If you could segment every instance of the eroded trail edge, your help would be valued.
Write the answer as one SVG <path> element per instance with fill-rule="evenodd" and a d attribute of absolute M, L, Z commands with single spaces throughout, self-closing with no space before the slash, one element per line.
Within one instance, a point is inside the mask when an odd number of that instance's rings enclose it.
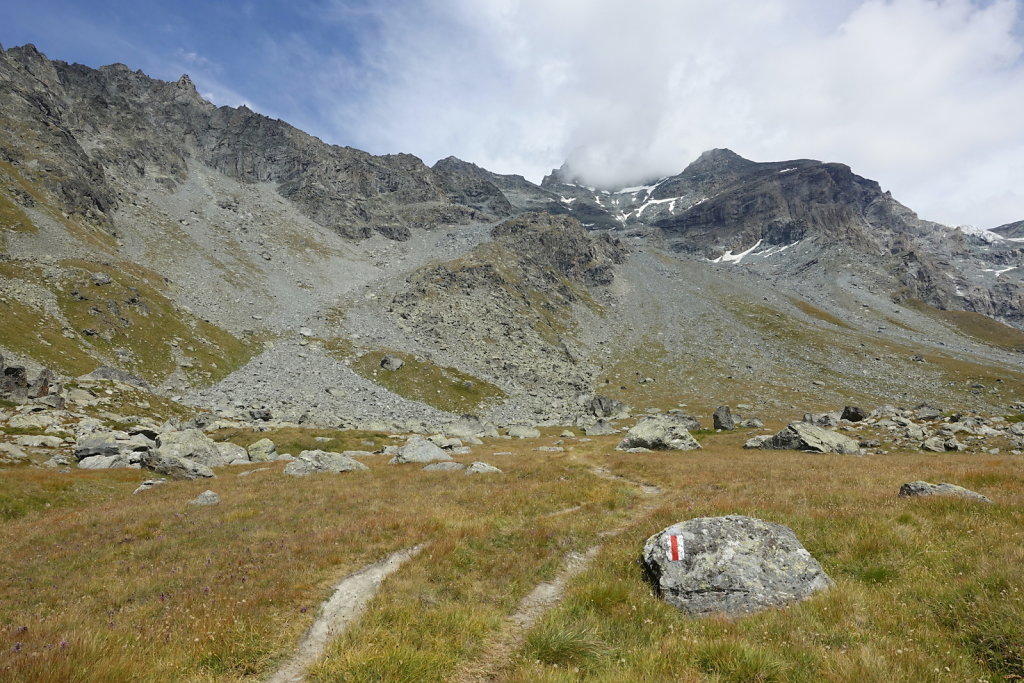
<path fill-rule="evenodd" d="M 399 569 L 403 564 L 417 555 L 425 548 L 426 543 L 400 550 L 377 562 L 366 566 L 342 579 L 335 587 L 333 594 L 321 607 L 320 614 L 301 640 L 294 656 L 268 679 L 269 683 L 293 683 L 305 680 L 305 672 L 323 653 L 329 642 L 343 633 L 365 609 L 367 605 L 376 594 L 385 578 Z"/>

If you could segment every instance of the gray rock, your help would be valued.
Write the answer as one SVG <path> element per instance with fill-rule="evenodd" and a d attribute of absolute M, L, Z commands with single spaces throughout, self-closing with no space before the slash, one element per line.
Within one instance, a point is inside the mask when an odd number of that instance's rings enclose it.
<path fill-rule="evenodd" d="M 860 454 L 859 443 L 855 440 L 833 431 L 805 422 L 793 422 L 780 432 L 764 441 L 758 446 L 750 446 L 755 448 L 779 450 L 797 450 L 821 453 Z"/>
<path fill-rule="evenodd" d="M 713 427 L 717 430 L 732 430 L 736 428 L 736 425 L 728 405 L 724 405 L 718 407 L 713 414 Z"/>
<path fill-rule="evenodd" d="M 107 366 L 99 366 L 92 372 L 77 378 L 83 381 L 97 381 L 101 380 L 114 381 L 124 384 L 149 390 L 150 386 L 146 381 L 136 376 L 122 370 Z"/>
<path fill-rule="evenodd" d="M 390 460 L 390 464 L 422 463 L 428 463 L 438 461 L 451 461 L 450 455 L 430 441 L 419 436 L 412 436 L 405 445 L 398 449 L 398 454 Z"/>
<path fill-rule="evenodd" d="M 59 454 L 53 456 L 43 464 L 46 467 L 54 468 L 61 467 L 68 467 L 71 463 L 70 459 L 63 455 Z"/>
<path fill-rule="evenodd" d="M 141 458 L 137 456 L 134 458 L 134 462 L 127 456 L 121 453 L 114 455 L 97 455 L 91 456 L 81 459 L 78 463 L 78 467 L 82 469 L 103 469 L 126 468 L 139 468 Z"/>
<path fill-rule="evenodd" d="M 396 371 L 403 367 L 405 363 L 402 359 L 397 356 L 390 354 L 386 354 L 380 362 L 380 367 L 385 370 L 390 371 Z"/>
<path fill-rule="evenodd" d="M 604 436 L 618 433 L 618 431 L 608 420 L 602 419 L 598 419 L 594 424 L 584 427 L 584 434 L 587 436 Z"/>
<path fill-rule="evenodd" d="M 598 395 L 593 398 L 589 404 L 590 413 L 597 418 L 612 418 L 623 417 L 628 414 L 628 408 L 623 402 Z"/>
<path fill-rule="evenodd" d="M 932 484 L 924 481 L 916 481 L 903 484 L 900 489 L 898 496 L 903 497 L 938 496 L 956 497 L 986 503 L 994 502 L 985 496 L 971 490 L 949 483 Z"/>
<path fill-rule="evenodd" d="M 743 447 L 746 449 L 758 449 L 763 448 L 765 444 L 773 438 L 773 435 L 760 435 L 752 437 L 745 442 Z"/>
<path fill-rule="evenodd" d="M 536 451 L 541 452 L 557 453 L 555 452 L 564 452 L 564 448 L 560 446 L 544 446 L 533 449 Z"/>
<path fill-rule="evenodd" d="M 860 422 L 868 418 L 869 414 L 858 406 L 846 406 L 843 410 L 841 417 L 842 420 L 846 420 L 852 422 Z"/>
<path fill-rule="evenodd" d="M 633 448 L 646 448 L 654 450 L 693 450 L 702 448 L 696 439 L 692 436 L 684 425 L 685 421 L 672 414 L 651 416 L 644 418 L 628 431 L 625 437 L 616 448 L 620 450 L 627 450 Z"/>
<path fill-rule="evenodd" d="M 189 429 L 187 430 L 164 432 L 158 435 L 156 441 L 160 454 L 165 457 L 189 460 L 208 467 L 219 467 L 226 463 L 215 443 L 203 432 L 198 429 Z"/>
<path fill-rule="evenodd" d="M 223 463 L 228 465 L 245 464 L 250 462 L 249 456 L 247 450 L 239 445 L 229 442 L 216 442 L 215 446 Z"/>
<path fill-rule="evenodd" d="M 0 443 L 0 458 L 6 458 L 12 460 L 25 460 L 30 459 L 28 455 L 16 445 L 8 443 Z"/>
<path fill-rule="evenodd" d="M 210 506 L 219 504 L 221 500 L 218 494 L 211 490 L 206 490 L 188 503 L 191 505 L 204 506 Z"/>
<path fill-rule="evenodd" d="M 74 454 L 76 458 L 80 460 L 87 457 L 100 455 L 101 456 L 113 456 L 118 454 L 121 448 L 115 436 L 112 432 L 96 432 L 79 437 L 74 448 Z"/>
<path fill-rule="evenodd" d="M 948 437 L 936 436 L 927 439 L 919 446 L 923 450 L 933 452 L 950 452 L 961 451 L 966 447 L 954 437 Z"/>
<path fill-rule="evenodd" d="M 29 383 L 26 369 L 21 366 L 4 366 L 0 361 L 0 398 L 4 398 L 16 402 L 21 403 L 27 400 Z"/>
<path fill-rule="evenodd" d="M 510 426 L 507 432 L 510 437 L 521 439 L 538 438 L 541 436 L 540 431 L 533 427 L 521 425 Z"/>
<path fill-rule="evenodd" d="M 467 475 L 482 474 L 499 474 L 503 472 L 498 468 L 486 463 L 477 461 L 479 462 L 473 462 L 470 466 L 466 468 L 465 473 Z"/>
<path fill-rule="evenodd" d="M 277 460 L 278 456 L 276 446 L 273 441 L 268 438 L 263 438 L 247 446 L 247 452 L 251 462 L 268 462 Z"/>
<path fill-rule="evenodd" d="M 63 441 L 60 437 L 43 435 L 24 435 L 16 438 L 16 444 L 23 447 L 36 448 L 58 448 L 63 445 Z"/>
<path fill-rule="evenodd" d="M 747 418 L 743 419 L 736 423 L 736 428 L 759 429 L 764 428 L 764 423 L 760 419 L 756 418 Z"/>
<path fill-rule="evenodd" d="M 284 468 L 283 473 L 292 476 L 304 476 L 320 473 L 337 473 L 369 470 L 368 466 L 344 454 L 319 450 L 305 450 Z"/>
<path fill-rule="evenodd" d="M 452 461 L 448 462 L 437 462 L 426 465 L 422 470 L 426 472 L 447 471 L 459 471 L 465 469 L 466 465 Z"/>
<path fill-rule="evenodd" d="M 150 479 L 142 482 L 133 492 L 133 494 L 141 493 L 152 489 L 158 486 L 169 483 L 164 479 Z"/>
<path fill-rule="evenodd" d="M 793 532 L 787 527 L 744 516 L 729 516 L 695 519 L 673 525 L 649 538 L 645 544 L 641 563 L 658 596 L 687 614 L 697 616 L 716 614 L 738 616 L 799 601 L 830 587 L 832 583 L 820 565 L 800 543 Z M 675 553 L 672 544 L 672 537 L 676 540 Z"/>
<path fill-rule="evenodd" d="M 151 450 L 143 454 L 141 460 L 143 466 L 159 474 L 165 475 L 177 480 L 190 480 L 200 478 L 211 478 L 215 476 L 210 467 L 194 461 L 162 453 L 158 450 Z"/>

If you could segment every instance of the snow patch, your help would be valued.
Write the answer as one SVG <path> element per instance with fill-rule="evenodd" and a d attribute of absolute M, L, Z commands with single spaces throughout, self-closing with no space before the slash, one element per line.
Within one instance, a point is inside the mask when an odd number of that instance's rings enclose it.
<path fill-rule="evenodd" d="M 569 198 L 562 196 L 560 196 L 561 203 L 562 202 L 566 204 L 571 204 L 577 200 L 577 198 Z"/>
<path fill-rule="evenodd" d="M 728 251 L 719 257 L 710 261 L 713 263 L 730 263 L 739 264 L 743 258 L 752 253 L 759 246 L 760 246 L 763 240 L 758 240 L 753 246 L 745 251 L 735 254 L 730 251 Z"/>
<path fill-rule="evenodd" d="M 796 167 L 793 167 L 789 168 L 783 169 L 778 172 L 780 174 L 788 173 L 797 170 L 797 168 Z"/>
<path fill-rule="evenodd" d="M 1006 268 L 1000 269 L 983 269 L 983 272 L 990 272 L 994 273 L 998 276 L 1002 274 L 1018 268 L 1018 266 L 1011 266 Z"/>
<path fill-rule="evenodd" d="M 990 230 L 975 227 L 967 225 L 961 225 L 954 228 L 967 235 L 977 237 L 990 244 L 997 242 L 1004 241 L 1006 238 Z"/>

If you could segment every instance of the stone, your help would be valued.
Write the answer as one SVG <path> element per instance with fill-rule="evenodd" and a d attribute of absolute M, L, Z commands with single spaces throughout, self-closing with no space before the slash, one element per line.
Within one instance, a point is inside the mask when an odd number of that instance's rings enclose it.
<path fill-rule="evenodd" d="M 618 433 L 618 431 L 607 419 L 598 419 L 594 424 L 584 427 L 584 434 L 587 436 L 604 436 Z"/>
<path fill-rule="evenodd" d="M 627 450 L 631 448 L 646 448 L 654 450 L 693 450 L 702 448 L 696 439 L 692 436 L 684 425 L 685 421 L 672 414 L 651 416 L 644 418 L 630 429 L 616 448 L 620 450 Z"/>
<path fill-rule="evenodd" d="M 522 425 L 515 425 L 510 427 L 507 432 L 510 437 L 521 439 L 538 438 L 541 436 L 540 431 L 533 427 Z"/>
<path fill-rule="evenodd" d="M 802 545 L 790 528 L 745 516 L 727 516 L 695 519 L 673 525 L 650 537 L 645 544 L 641 564 L 657 595 L 671 605 L 692 616 L 714 615 L 739 616 L 769 608 L 782 607 L 807 598 L 831 586 L 832 582 L 820 565 Z"/>
<path fill-rule="evenodd" d="M 138 494 L 168 483 L 166 479 L 150 479 L 142 482 L 133 492 L 133 494 Z"/>
<path fill-rule="evenodd" d="M 30 459 L 28 455 L 16 445 L 8 443 L 0 443 L 0 458 L 4 458 L 17 461 Z"/>
<path fill-rule="evenodd" d="M 760 435 L 752 437 L 745 442 L 743 447 L 746 449 L 758 449 L 763 448 L 765 443 L 771 440 L 774 436 L 769 434 L 770 435 Z"/>
<path fill-rule="evenodd" d="M 319 450 L 303 450 L 298 457 L 286 465 L 283 471 L 284 474 L 294 476 L 306 476 L 319 473 L 337 473 L 369 470 L 368 466 L 344 454 Z"/>
<path fill-rule="evenodd" d="M 564 452 L 564 448 L 560 446 L 544 446 L 533 449 L 536 451 L 541 452 L 555 453 L 560 452 Z"/>
<path fill-rule="evenodd" d="M 735 429 L 736 425 L 728 405 L 724 405 L 718 407 L 714 412 L 712 417 L 714 429 L 728 431 Z"/>
<path fill-rule="evenodd" d="M 220 456 L 221 461 L 227 465 L 247 464 L 250 463 L 249 455 L 246 449 L 236 444 L 229 442 L 216 442 L 215 446 Z"/>
<path fill-rule="evenodd" d="M 49 369 L 43 368 L 35 379 L 28 386 L 26 392 L 27 399 L 39 399 L 47 396 L 50 392 L 51 384 L 54 378 L 53 374 Z"/>
<path fill-rule="evenodd" d="M 422 470 L 426 472 L 449 471 L 459 471 L 465 469 L 466 466 L 457 462 L 452 461 L 448 462 L 437 462 L 426 465 Z"/>
<path fill-rule="evenodd" d="M 261 408 L 255 408 L 248 411 L 249 416 L 251 420 L 259 422 L 267 422 L 273 419 L 272 413 L 269 409 Z"/>
<path fill-rule="evenodd" d="M 151 450 L 143 454 L 141 460 L 143 466 L 159 474 L 165 475 L 177 480 L 191 480 L 199 478 L 211 478 L 215 477 L 211 468 L 198 462 L 162 453 L 158 450 Z"/>
<path fill-rule="evenodd" d="M 736 428 L 755 429 L 760 429 L 764 427 L 764 423 L 760 419 L 756 418 L 747 418 L 743 419 L 736 423 Z"/>
<path fill-rule="evenodd" d="M 40 405 L 59 410 L 63 410 L 66 405 L 66 400 L 62 395 L 51 393 L 44 396 L 34 399 L 34 403 Z"/>
<path fill-rule="evenodd" d="M 860 422 L 868 418 L 869 414 L 858 406 L 845 406 L 841 415 L 841 419 L 853 422 Z"/>
<path fill-rule="evenodd" d="M 84 381 L 98 381 L 102 380 L 119 382 L 120 383 L 148 390 L 150 387 L 146 381 L 134 375 L 119 369 L 107 366 L 100 366 L 90 373 L 79 377 L 78 379 Z"/>
<path fill-rule="evenodd" d="M 5 366 L 0 373 L 0 398 L 6 399 L 16 402 L 21 403 L 27 400 L 29 384 L 26 369 L 21 366 Z"/>
<path fill-rule="evenodd" d="M 164 432 L 158 435 L 156 442 L 159 451 L 163 456 L 188 460 L 210 467 L 217 467 L 227 464 L 215 444 L 205 433 L 198 429 L 188 429 L 186 430 Z"/>
<path fill-rule="evenodd" d="M 72 465 L 68 457 L 58 453 L 42 464 L 46 467 L 54 468 L 61 467 L 67 467 Z"/>
<path fill-rule="evenodd" d="M 577 436 L 576 435 L 573 431 L 569 430 L 565 430 L 560 433 L 560 438 L 574 438 Z"/>
<path fill-rule="evenodd" d="M 916 481 L 903 484 L 899 491 L 899 497 L 941 496 L 961 498 L 978 502 L 989 503 L 994 502 L 985 496 L 971 490 L 949 483 L 932 484 L 924 481 Z"/>
<path fill-rule="evenodd" d="M 125 454 L 119 453 L 115 455 L 97 455 L 91 456 L 81 459 L 78 463 L 78 467 L 82 469 L 104 469 L 127 468 L 140 468 L 141 456 L 136 456 L 134 462 Z"/>
<path fill-rule="evenodd" d="M 247 451 L 250 462 L 268 462 L 277 460 L 278 456 L 274 442 L 268 438 L 262 438 L 253 443 L 248 446 Z"/>
<path fill-rule="evenodd" d="M 920 446 L 921 450 L 933 452 L 944 452 L 946 451 L 944 439 L 936 436 L 927 439 L 922 442 Z"/>
<path fill-rule="evenodd" d="M 451 456 L 432 442 L 420 436 L 412 436 L 405 445 L 399 448 L 396 456 L 390 460 L 390 464 L 423 463 L 452 460 Z"/>
<path fill-rule="evenodd" d="M 598 395 L 593 398 L 589 404 L 590 413 L 595 417 L 600 418 L 611 418 L 624 417 L 628 412 L 627 406 L 621 401 Z"/>
<path fill-rule="evenodd" d="M 396 371 L 403 367 L 405 363 L 401 358 L 392 354 L 386 354 L 380 362 L 380 367 L 385 370 L 390 371 Z"/>
<path fill-rule="evenodd" d="M 477 461 L 479 462 L 473 462 L 470 466 L 466 468 L 465 473 L 467 475 L 484 474 L 499 474 L 503 472 L 498 468 L 486 463 Z"/>
<path fill-rule="evenodd" d="M 855 440 L 833 431 L 815 425 L 808 422 L 793 422 L 780 432 L 765 440 L 759 445 L 750 447 L 765 449 L 780 450 L 796 450 L 821 453 L 834 453 L 855 455 L 860 454 L 859 443 Z"/>
<path fill-rule="evenodd" d="M 188 503 L 191 505 L 202 506 L 211 506 L 219 504 L 221 501 L 218 494 L 211 490 L 206 490 Z"/>
<path fill-rule="evenodd" d="M 63 445 L 63 441 L 60 437 L 43 435 L 24 435 L 18 437 L 15 442 L 18 446 L 33 448 L 58 448 Z"/>
<path fill-rule="evenodd" d="M 120 451 L 120 445 L 112 432 L 96 432 L 79 437 L 74 448 L 74 454 L 76 459 L 80 460 L 87 457 L 99 455 L 104 456 L 110 456 L 117 455 Z"/>

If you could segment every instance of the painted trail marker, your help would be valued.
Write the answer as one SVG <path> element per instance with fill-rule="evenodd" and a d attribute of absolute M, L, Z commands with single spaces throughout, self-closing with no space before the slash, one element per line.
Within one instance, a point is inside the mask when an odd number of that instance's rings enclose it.
<path fill-rule="evenodd" d="M 681 561 L 684 556 L 684 540 L 682 536 L 678 535 L 667 535 L 668 554 L 669 560 L 675 562 Z"/>

